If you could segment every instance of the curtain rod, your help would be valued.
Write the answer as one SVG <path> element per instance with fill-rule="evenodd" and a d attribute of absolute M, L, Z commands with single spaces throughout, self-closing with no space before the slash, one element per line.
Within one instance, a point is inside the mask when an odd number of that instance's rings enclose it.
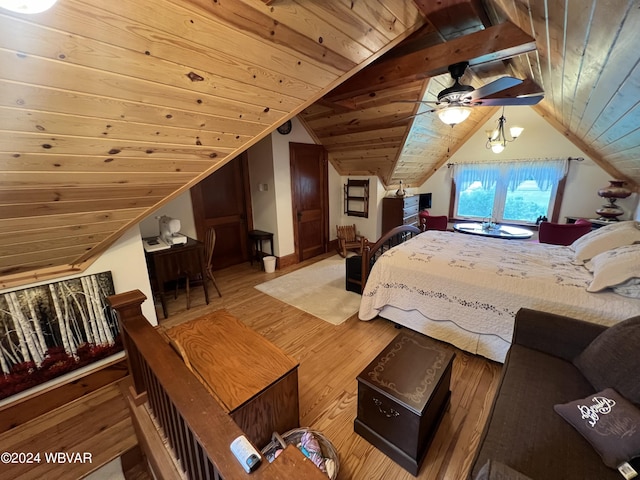
<path fill-rule="evenodd" d="M 472 164 L 495 163 L 511 163 L 521 161 L 548 161 L 559 160 L 562 158 L 525 158 L 505 160 L 503 161 L 486 160 L 475 162 L 459 162 L 465 164 Z M 584 157 L 567 157 L 567 161 L 575 161 L 580 162 L 584 161 Z M 457 163 L 450 162 L 446 164 L 447 168 L 451 168 L 453 166 Z"/>

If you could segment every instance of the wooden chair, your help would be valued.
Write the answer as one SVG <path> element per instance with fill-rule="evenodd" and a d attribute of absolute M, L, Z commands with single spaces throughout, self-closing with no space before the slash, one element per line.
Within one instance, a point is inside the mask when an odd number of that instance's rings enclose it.
<path fill-rule="evenodd" d="M 204 250 L 205 274 L 212 282 L 219 296 L 222 296 L 219 288 L 212 272 L 212 258 L 216 240 L 216 235 L 215 228 L 211 227 L 205 232 Z M 178 291 L 181 281 L 184 279 L 186 296 L 186 308 L 190 310 L 190 294 L 191 286 L 203 284 L 206 282 L 206 278 L 202 278 L 201 272 L 194 272 L 186 271 L 176 280 L 175 293 L 175 298 L 177 298 Z"/>
<path fill-rule="evenodd" d="M 214 277 L 212 271 L 212 258 L 216 241 L 216 232 L 214 227 L 210 227 L 206 232 L 205 237 L 205 268 L 207 277 L 211 280 L 220 298 L 222 296 L 220 290 Z"/>
<path fill-rule="evenodd" d="M 348 249 L 355 251 L 360 255 L 362 255 L 366 238 L 357 234 L 355 224 L 351 225 L 337 226 L 338 249 L 339 253 L 342 257 L 346 257 Z"/>

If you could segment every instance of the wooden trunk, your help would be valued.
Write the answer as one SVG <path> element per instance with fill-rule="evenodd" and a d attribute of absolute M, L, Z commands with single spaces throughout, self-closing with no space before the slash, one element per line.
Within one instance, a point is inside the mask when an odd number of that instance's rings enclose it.
<path fill-rule="evenodd" d="M 399 334 L 358 376 L 358 407 L 354 427 L 355 431 L 412 474 L 417 475 L 431 439 L 448 404 L 450 396 L 450 379 L 454 353 L 428 337 L 407 330 Z"/>
<path fill-rule="evenodd" d="M 189 369 L 199 378 L 209 391 L 254 444 L 261 448 L 270 442 L 273 431 L 283 433 L 299 426 L 298 382 L 298 363 L 266 339 L 224 310 L 218 310 L 166 331 L 172 345 L 179 352 Z"/>

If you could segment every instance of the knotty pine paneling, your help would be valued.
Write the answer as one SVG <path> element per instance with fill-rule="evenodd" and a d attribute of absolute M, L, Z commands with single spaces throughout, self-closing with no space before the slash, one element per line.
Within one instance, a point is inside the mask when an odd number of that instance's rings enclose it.
<path fill-rule="evenodd" d="M 54 134 L 83 137 L 90 137 L 115 138 L 139 142 L 144 141 L 155 144 L 160 143 L 215 146 L 222 148 L 235 149 L 251 139 L 251 135 L 244 135 L 204 130 L 195 136 L 193 131 L 184 127 L 164 126 L 160 128 L 156 125 L 113 119 L 107 121 L 103 118 L 77 115 L 73 116 L 62 113 L 44 112 L 30 109 L 0 108 L 0 130 L 14 131 L 43 132 Z"/>
<path fill-rule="evenodd" d="M 16 242 L 2 259 L 4 271 L 18 272 L 17 283 L 26 281 L 21 272 L 70 260 L 74 251 L 63 247 L 51 237 L 61 234 L 60 241 L 77 243 L 81 251 L 90 246 L 94 256 L 105 250 L 131 223 L 181 193 L 264 136 L 338 83 L 341 76 L 346 76 L 376 58 L 379 52 L 420 26 L 424 20 L 413 4 L 395 0 L 391 6 L 378 0 L 355 6 L 341 0 L 310 4 L 303 1 L 273 2 L 269 5 L 252 0 L 231 2 L 161 0 L 153 3 L 129 0 L 109 4 L 98 0 L 64 0 L 42 14 L 31 16 L 0 12 L 0 61 L 3 67 L 0 77 L 0 225 L 10 238 L 34 237 L 20 252 Z M 27 259 L 25 251 L 39 250 L 38 256 Z M 92 227 L 103 222 L 113 231 Z M 77 262 L 88 256 L 82 252 Z"/>
<path fill-rule="evenodd" d="M 0 189 L 0 205 L 31 203 L 47 203 L 65 201 L 100 200 L 108 200 L 121 198 L 152 197 L 165 197 L 178 188 L 180 184 L 170 184 L 166 185 L 126 185 L 91 187 L 80 187 L 72 189 L 28 188 L 17 190 L 8 190 Z"/>
<path fill-rule="evenodd" d="M 85 200 L 81 201 L 65 201 L 49 203 L 24 203 L 16 205 L 0 205 L 0 218 L 4 218 L 70 214 L 82 211 L 94 211 L 100 208 L 104 208 L 105 200 Z M 113 198 L 108 200 L 109 207 L 115 210 L 137 208 L 147 208 L 152 207 L 164 197 L 128 197 L 126 198 Z"/>
<path fill-rule="evenodd" d="M 11 245 L 20 245 L 34 242 L 53 241 L 52 238 L 57 239 L 63 239 L 68 242 L 68 239 L 73 238 L 80 235 L 84 236 L 93 235 L 106 235 L 118 230 L 127 223 L 125 221 L 119 221 L 115 222 L 106 222 L 60 227 L 53 227 L 50 229 L 43 229 L 36 231 L 16 231 L 8 233 L 4 232 L 0 232 L 0 241 L 5 248 Z"/>
<path fill-rule="evenodd" d="M 105 129 L 115 121 L 122 121 L 147 128 L 154 128 L 153 133 L 161 136 L 166 127 L 190 129 L 193 143 L 199 135 L 227 133 L 236 136 L 254 137 L 263 131 L 264 127 L 256 123 L 246 122 L 241 119 L 220 117 L 200 111 L 188 111 L 108 97 L 95 96 L 81 93 L 4 81 L 0 79 L 1 92 L 0 105 L 28 110 L 47 111 L 69 115 L 84 119 L 88 117 L 95 117 L 101 120 Z M 7 113 L 7 115 L 15 116 L 15 112 Z"/>

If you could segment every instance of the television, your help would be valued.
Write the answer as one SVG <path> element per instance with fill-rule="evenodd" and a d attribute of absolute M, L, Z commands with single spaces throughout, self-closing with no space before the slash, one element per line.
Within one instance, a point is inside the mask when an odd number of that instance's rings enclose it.
<path fill-rule="evenodd" d="M 431 208 L 432 206 L 432 193 L 422 193 L 420 194 L 419 195 L 419 209 L 420 211 Z"/>

